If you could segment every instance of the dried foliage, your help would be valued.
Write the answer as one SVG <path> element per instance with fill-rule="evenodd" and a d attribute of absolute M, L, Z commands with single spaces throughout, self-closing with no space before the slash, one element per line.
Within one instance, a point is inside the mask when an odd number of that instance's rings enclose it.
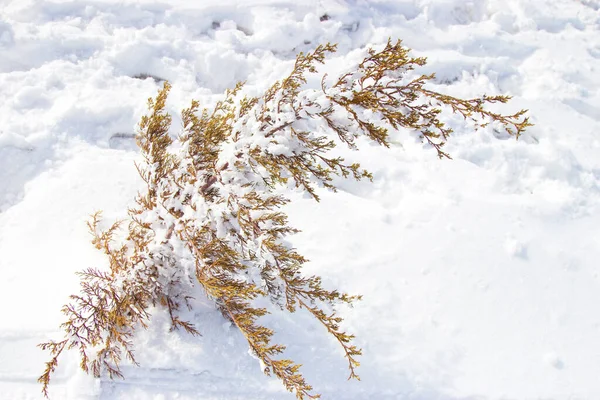
<path fill-rule="evenodd" d="M 136 365 L 132 340 L 135 330 L 148 325 L 150 307 L 161 306 L 168 309 L 173 329 L 182 329 L 193 335 L 199 334 L 193 322 L 180 319 L 180 309 L 190 306 L 190 295 L 198 285 L 247 340 L 251 351 L 260 359 L 266 374 L 274 374 L 299 398 L 318 398 L 293 361 L 279 357 L 286 347 L 272 342 L 273 331 L 259 322 L 268 309 L 256 305 L 256 299 L 265 298 L 291 313 L 300 308 L 307 310 L 339 343 L 347 359 L 350 377 L 355 379 L 361 350 L 351 343 L 354 336 L 343 331 L 334 307 L 340 304 L 351 304 L 361 297 L 323 288 L 320 277 L 302 275 L 301 268 L 307 260 L 283 240 L 297 231 L 289 225 L 282 208 L 289 200 L 275 191 L 283 185 L 297 188 L 318 200 L 317 186 L 335 190 L 334 177 L 372 178 L 359 164 L 346 164 L 342 158 L 328 155 L 340 143 L 357 150 L 356 139 L 362 135 L 384 146 L 389 146 L 389 135 L 403 128 L 417 133 L 443 157 L 449 156 L 441 149 L 452 131 L 439 119 L 446 108 L 482 126 L 492 122 L 502 124 L 508 133 L 517 137 L 530 125 L 523 110 L 507 116 L 486 110 L 486 104 L 507 101 L 506 95 L 464 100 L 428 90 L 425 86 L 433 75 L 410 78 L 412 69 L 425 64 L 425 58 L 410 58 L 408 49 L 392 41 L 379 50 L 369 49 L 363 61 L 352 70 L 327 84 L 324 76 L 320 89 L 307 88 L 307 79 L 335 48 L 332 44 L 319 46 L 311 53 L 298 55 L 291 75 L 271 86 L 262 97 L 245 97 L 240 83 L 211 110 L 201 109 L 197 100 L 182 112 L 183 130 L 176 139 L 168 135 L 172 119 L 164 109 L 170 87 L 167 82 L 156 98 L 149 100 L 149 114 L 141 119 L 137 139 L 144 160 L 136 167 L 148 188 L 136 198 L 126 220 L 115 223 L 104 232 L 99 229 L 100 214 L 95 214 L 89 224 L 95 247 L 106 254 L 110 267 L 81 271 L 81 290 L 62 310 L 66 317 L 64 340 L 39 345 L 52 354 L 40 379 L 45 396 L 59 357 L 65 349 L 78 349 L 83 370 L 97 377 L 106 372 L 109 377 L 122 377 L 120 366 L 123 356 Z"/>

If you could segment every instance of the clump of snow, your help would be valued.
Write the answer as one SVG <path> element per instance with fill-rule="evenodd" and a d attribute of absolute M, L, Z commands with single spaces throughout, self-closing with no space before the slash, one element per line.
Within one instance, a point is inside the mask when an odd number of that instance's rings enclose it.
<path fill-rule="evenodd" d="M 522 241 L 517 239 L 513 237 L 507 237 L 505 241 L 505 246 L 507 253 L 511 256 L 525 259 L 527 256 L 527 244 Z"/>
<path fill-rule="evenodd" d="M 545 355 L 545 361 L 551 366 L 558 370 L 562 370 L 565 366 L 563 361 L 561 359 L 556 353 L 551 352 Z"/>

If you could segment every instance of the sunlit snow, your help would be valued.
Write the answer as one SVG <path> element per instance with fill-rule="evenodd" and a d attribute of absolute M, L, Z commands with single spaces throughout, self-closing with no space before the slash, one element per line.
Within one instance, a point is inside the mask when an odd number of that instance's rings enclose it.
<path fill-rule="evenodd" d="M 534 125 L 518 141 L 491 129 L 475 132 L 465 128 L 460 117 L 447 120 L 457 130 L 445 149 L 454 160 L 438 160 L 434 151 L 406 132 L 394 132 L 390 150 L 360 140 L 360 152 L 344 151 L 344 156 L 374 172 L 374 183 L 338 181 L 339 193 L 320 190 L 321 203 L 295 194 L 285 210 L 300 233 L 288 239 L 309 260 L 305 272 L 323 275 L 325 286 L 363 295 L 363 302 L 342 312 L 345 326 L 363 350 L 359 381 L 348 381 L 345 361 L 338 346 L 309 315 L 270 314 L 267 323 L 277 331 L 276 340 L 289 345 L 285 355 L 300 363 L 306 379 L 326 399 L 473 400 L 600 399 L 600 2 L 596 0 L 209 0 L 196 1 L 102 0 L 57 1 L 0 0 L 0 400 L 43 398 L 37 381 L 47 357 L 35 344 L 60 336 L 61 307 L 78 288 L 77 270 L 107 265 L 104 256 L 92 247 L 85 222 L 98 209 L 108 221 L 124 217 L 142 183 L 134 166 L 137 155 L 133 133 L 150 97 L 168 80 L 173 86 L 167 107 L 174 117 L 174 134 L 181 126 L 178 114 L 193 98 L 210 107 L 238 81 L 245 81 L 249 94 L 258 95 L 291 69 L 296 54 L 326 42 L 339 43 L 338 51 L 321 71 L 338 73 L 364 55 L 359 49 L 399 38 L 418 55 L 429 58 L 421 73 L 437 73 L 432 88 L 459 97 L 506 94 L 515 98 L 496 109 L 508 114 L 527 107 Z M 78 354 L 67 354 L 51 382 L 50 395 L 54 400 L 293 399 L 277 379 L 265 376 L 241 334 L 207 301 L 193 317 L 202 337 L 170 332 L 166 313 L 156 308 L 152 325 L 135 338 L 139 367 L 124 364 L 125 380 L 93 379 L 79 370 Z"/>

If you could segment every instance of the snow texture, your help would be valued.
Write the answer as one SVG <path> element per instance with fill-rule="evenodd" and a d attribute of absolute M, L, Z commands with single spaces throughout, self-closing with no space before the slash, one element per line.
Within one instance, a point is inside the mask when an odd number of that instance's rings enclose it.
<path fill-rule="evenodd" d="M 145 108 L 145 99 L 155 95 L 163 79 L 174 84 L 168 106 L 174 117 L 195 98 L 208 107 L 238 81 L 247 81 L 246 89 L 256 96 L 291 69 L 295 55 L 329 41 L 339 43 L 339 51 L 321 71 L 336 73 L 356 62 L 365 46 L 385 43 L 388 37 L 399 38 L 419 56 L 429 57 L 424 73 L 436 72 L 433 89 L 461 97 L 502 94 L 515 96 L 502 112 L 528 108 L 535 126 L 517 141 L 488 129 L 476 133 L 459 128 L 445 149 L 454 160 L 437 160 L 434 151 L 408 135 L 396 137 L 390 150 L 360 142 L 361 152 L 343 154 L 350 160 L 360 162 L 374 173 L 374 183 L 339 181 L 340 193 L 319 192 L 320 204 L 298 195 L 286 209 L 293 225 L 304 231 L 289 239 L 310 261 L 305 270 L 322 275 L 326 286 L 364 295 L 355 309 L 342 310 L 346 330 L 355 334 L 362 351 L 359 382 L 346 380 L 345 362 L 335 342 L 307 315 L 271 315 L 266 323 L 277 329 L 276 341 L 290 344 L 285 354 L 301 364 L 307 380 L 327 399 L 491 400 L 496 399 L 600 399 L 600 278 L 598 268 L 600 256 L 600 5 L 597 0 L 286 0 L 124 1 L 102 0 L 58 1 L 25 0 L 0 2 L 0 264 L 0 400 L 42 398 L 37 380 L 47 356 L 34 345 L 59 336 L 60 308 L 78 288 L 77 270 L 105 265 L 105 258 L 92 247 L 84 221 L 99 208 L 108 220 L 123 217 L 142 184 L 133 165 L 138 156 L 132 134 Z M 276 379 L 264 376 L 258 361 L 249 355 L 244 338 L 207 301 L 194 316 L 202 337 L 170 332 L 165 311 L 153 310 L 153 324 L 135 338 L 139 367 L 125 366 L 125 380 L 94 379 L 79 371 L 77 354 L 67 354 L 50 385 L 50 398 L 67 400 L 168 399 L 294 399 Z"/>

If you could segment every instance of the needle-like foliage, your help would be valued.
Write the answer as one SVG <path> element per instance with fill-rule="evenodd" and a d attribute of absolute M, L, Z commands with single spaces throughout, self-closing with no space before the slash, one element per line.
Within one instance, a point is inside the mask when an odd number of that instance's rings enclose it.
<path fill-rule="evenodd" d="M 164 106 L 171 86 L 166 82 L 156 98 L 149 100 L 149 114 L 141 119 L 137 139 L 144 160 L 136 166 L 147 188 L 138 195 L 126 219 L 101 232 L 97 213 L 89 223 L 95 247 L 107 255 L 108 267 L 81 271 L 81 290 L 62 310 L 66 317 L 64 340 L 41 344 L 52 356 L 39 380 L 47 397 L 51 376 L 64 349 L 76 349 L 80 354 L 81 368 L 97 377 L 106 372 L 109 377 L 122 377 L 120 366 L 123 356 L 136 364 L 133 346 L 134 331 L 149 324 L 149 307 L 166 307 L 174 330 L 181 328 L 193 335 L 199 334 L 195 321 L 181 320 L 180 309 L 191 306 L 190 295 L 198 287 L 243 334 L 253 354 L 260 360 L 265 373 L 275 375 L 299 399 L 319 397 L 301 375 L 299 365 L 281 356 L 286 346 L 272 342 L 274 331 L 260 323 L 267 310 L 255 301 L 263 297 L 291 313 L 305 308 L 341 346 L 348 364 L 350 378 L 358 378 L 356 371 L 361 350 L 352 343 L 354 336 L 343 331 L 335 306 L 352 303 L 361 298 L 323 287 L 320 277 L 302 275 L 302 266 L 307 260 L 283 239 L 297 231 L 289 225 L 282 207 L 290 200 L 280 193 L 280 187 L 297 188 L 318 201 L 317 186 L 335 190 L 334 177 L 373 178 L 362 166 L 331 155 L 331 151 L 340 143 L 358 151 L 356 139 L 362 135 L 387 148 L 390 136 L 404 129 L 418 134 L 443 157 L 449 156 L 441 149 L 452 132 L 439 118 L 446 109 L 483 126 L 494 121 L 516 138 L 530 125 L 523 109 L 513 115 L 501 115 L 485 109 L 486 104 L 510 100 L 505 95 L 464 100 L 426 89 L 426 85 L 433 75 L 410 77 L 412 70 L 425 64 L 425 58 L 410 58 L 408 49 L 390 41 L 379 50 L 369 49 L 363 61 L 327 85 L 324 76 L 320 88 L 308 88 L 307 79 L 336 47 L 332 44 L 320 45 L 312 53 L 298 55 L 291 75 L 277 82 L 260 97 L 245 97 L 240 83 L 210 110 L 202 109 L 196 100 L 182 112 L 183 129 L 176 139 L 169 135 L 171 119 Z"/>

